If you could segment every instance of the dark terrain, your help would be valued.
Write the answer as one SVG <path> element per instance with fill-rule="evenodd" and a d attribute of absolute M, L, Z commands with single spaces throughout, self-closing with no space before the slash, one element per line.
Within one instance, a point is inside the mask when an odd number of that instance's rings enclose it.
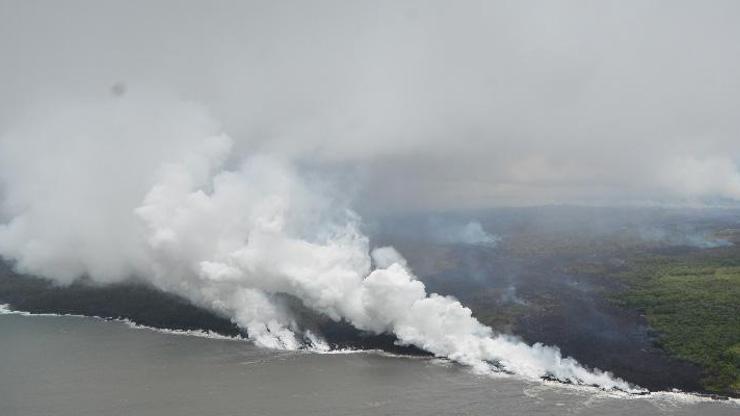
<path fill-rule="evenodd" d="M 7 263 L 0 262 L 0 304 L 9 304 L 11 309 L 35 313 L 48 313 L 92 316 L 108 319 L 127 319 L 137 324 L 155 328 L 181 330 L 205 330 L 227 336 L 247 336 L 244 332 L 228 319 L 191 304 L 188 300 L 161 291 L 144 282 L 134 281 L 103 285 L 84 280 L 78 281 L 68 286 L 58 286 L 48 280 L 15 274 Z M 334 348 L 377 349 L 399 354 L 422 355 L 428 354 L 416 348 L 396 345 L 394 337 L 386 335 L 373 335 L 361 333 L 348 324 L 334 322 L 327 318 L 311 312 L 294 299 L 285 299 L 291 306 L 302 327 L 321 334 Z"/>
<path fill-rule="evenodd" d="M 736 210 L 685 210 L 550 207 L 523 209 L 505 209 L 462 216 L 435 217 L 431 220 L 417 217 L 394 219 L 389 226 L 381 226 L 377 243 L 397 246 L 430 290 L 456 296 L 483 322 L 500 331 L 515 334 L 530 343 L 539 342 L 560 347 L 562 352 L 589 366 L 607 370 L 622 378 L 652 390 L 676 389 L 739 396 L 740 368 L 740 296 L 728 295 L 740 290 L 740 278 L 729 280 L 722 278 L 723 286 L 713 288 L 710 280 L 700 279 L 693 290 L 682 294 L 673 287 L 656 286 L 647 301 L 662 295 L 661 316 L 647 303 L 632 300 L 655 275 L 670 271 L 669 265 L 726 271 L 727 266 L 740 265 L 740 213 Z M 503 238 L 497 246 L 453 244 L 440 244 L 415 238 L 429 234 L 428 228 L 441 222 L 463 224 L 471 217 L 479 219 L 485 229 Z M 659 325 L 662 332 L 650 325 L 657 317 L 674 325 Z M 644 267 L 644 263 L 661 265 L 663 269 Z M 704 321 L 690 322 L 692 314 Z"/>
<path fill-rule="evenodd" d="M 467 248 L 448 248 L 452 252 L 445 255 L 464 260 L 446 270 L 435 272 L 417 270 L 427 284 L 429 290 L 454 295 L 471 308 L 480 320 L 498 330 L 518 335 L 529 343 L 540 342 L 549 345 L 557 345 L 565 356 L 571 356 L 588 366 L 607 370 L 626 380 L 652 390 L 677 388 L 686 391 L 703 391 L 700 381 L 702 370 L 698 365 L 671 357 L 655 345 L 656 337 L 643 316 L 638 311 L 623 308 L 606 299 L 611 288 L 598 285 L 588 279 L 571 276 L 559 270 L 568 263 L 548 258 L 532 259 L 516 259 L 489 249 L 471 247 Z M 467 281 L 466 276 L 481 275 L 483 270 L 489 270 L 485 278 Z M 414 265 L 414 255 L 407 254 L 410 264 Z"/>

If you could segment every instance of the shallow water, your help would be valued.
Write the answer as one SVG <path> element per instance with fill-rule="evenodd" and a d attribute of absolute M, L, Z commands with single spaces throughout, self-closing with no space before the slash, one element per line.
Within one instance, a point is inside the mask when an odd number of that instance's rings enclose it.
<path fill-rule="evenodd" d="M 0 412 L 4 416 L 27 415 L 159 415 L 432 415 L 657 415 L 740 415 L 740 403 L 714 401 L 683 394 L 661 393 L 648 396 L 627 396 L 548 383 L 528 382 L 509 377 L 475 375 L 463 367 L 433 359 L 392 357 L 374 353 L 322 354 L 299 352 L 278 352 L 256 348 L 247 342 L 168 334 L 145 329 L 134 329 L 123 323 L 87 318 L 5 314 L 0 316 Z"/>

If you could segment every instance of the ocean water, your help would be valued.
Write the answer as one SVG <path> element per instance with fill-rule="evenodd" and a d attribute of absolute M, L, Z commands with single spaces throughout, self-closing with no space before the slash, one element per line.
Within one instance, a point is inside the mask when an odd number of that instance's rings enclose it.
<path fill-rule="evenodd" d="M 529 382 L 509 376 L 476 375 L 464 367 L 436 359 L 396 357 L 373 352 L 331 353 L 287 352 L 259 349 L 245 341 L 174 334 L 133 327 L 125 323 L 70 316 L 26 316 L 7 312 L 0 315 L 0 415 L 6 416 L 193 415 L 525 415 L 740 415 L 740 401 L 718 401 L 680 393 L 654 393 L 648 396 L 633 396 L 543 382 Z"/>

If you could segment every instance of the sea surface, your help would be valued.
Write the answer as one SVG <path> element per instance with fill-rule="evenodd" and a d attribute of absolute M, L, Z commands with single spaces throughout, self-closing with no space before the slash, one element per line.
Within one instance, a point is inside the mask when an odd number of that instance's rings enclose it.
<path fill-rule="evenodd" d="M 740 415 L 740 400 L 719 401 L 681 393 L 654 393 L 648 396 L 633 396 L 547 382 L 533 382 L 502 375 L 478 375 L 459 365 L 435 359 L 399 357 L 375 352 L 347 352 L 337 353 L 289 352 L 260 349 L 243 340 L 220 339 L 197 334 L 185 335 L 134 327 L 124 322 L 69 316 L 27 316 L 4 311 L 0 316 L 0 415 L 6 416 L 197 415 L 484 415 Z"/>

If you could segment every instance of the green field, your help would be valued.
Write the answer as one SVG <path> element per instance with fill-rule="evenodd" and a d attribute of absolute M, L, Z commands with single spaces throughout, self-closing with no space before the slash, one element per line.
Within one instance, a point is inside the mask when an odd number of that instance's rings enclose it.
<path fill-rule="evenodd" d="M 736 395 L 740 393 L 740 260 L 733 251 L 729 256 L 643 256 L 633 261 L 627 271 L 616 275 L 628 283 L 629 289 L 614 298 L 627 307 L 643 310 L 650 325 L 660 333 L 659 344 L 672 355 L 700 364 L 707 371 L 702 383 L 708 391 Z"/>

